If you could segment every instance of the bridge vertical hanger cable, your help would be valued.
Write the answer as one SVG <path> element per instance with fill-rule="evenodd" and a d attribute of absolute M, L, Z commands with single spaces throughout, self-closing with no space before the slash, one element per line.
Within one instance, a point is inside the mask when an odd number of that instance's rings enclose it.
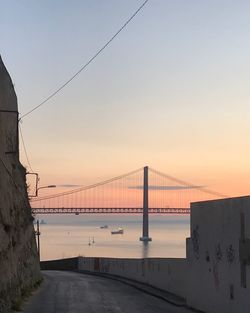
<path fill-rule="evenodd" d="M 97 184 L 76 189 L 66 192 L 38 198 L 35 199 L 33 209 L 38 208 L 38 212 L 47 212 L 50 207 L 49 213 L 61 212 L 64 213 L 77 212 L 74 207 L 76 196 L 80 196 L 79 212 L 86 213 L 126 213 L 130 212 L 137 213 L 142 209 L 142 196 L 143 190 L 142 173 L 142 169 L 137 170 Z M 151 171 L 149 186 L 151 195 L 150 198 L 150 204 L 151 212 L 160 213 L 170 213 L 185 214 L 189 213 L 189 206 L 190 202 L 204 200 L 203 190 L 199 187 L 189 184 L 187 185 L 181 184 L 179 180 L 164 174 L 159 175 L 157 171 Z M 125 194 L 125 201 L 122 200 L 123 191 Z M 212 196 L 213 194 L 205 192 L 207 195 Z M 106 197 L 99 198 L 103 193 Z M 158 194 L 163 194 L 163 197 Z M 158 210 L 153 211 L 154 208 Z M 104 204 L 104 199 L 106 199 Z"/>
<path fill-rule="evenodd" d="M 46 103 L 56 95 L 63 89 L 75 78 L 84 70 L 108 47 L 111 43 L 126 27 L 135 17 L 149 1 L 150 0 L 145 0 L 139 7 L 132 15 L 120 28 L 96 53 L 70 78 L 51 94 L 46 98 L 39 104 L 32 109 L 21 116 L 20 119 L 21 120 L 28 116 L 29 115 L 40 107 Z"/>
<path fill-rule="evenodd" d="M 89 190 L 90 190 L 97 187 L 108 184 L 115 181 L 127 176 L 134 174 L 142 170 L 142 168 L 135 170 L 130 172 L 123 175 L 118 176 L 105 181 L 100 182 L 95 184 L 79 188 L 64 192 L 59 193 L 37 198 L 33 198 L 31 202 L 35 202 L 41 200 L 47 200 L 45 199 L 60 197 L 65 195 L 65 196 L 73 193 L 78 192 Z"/>

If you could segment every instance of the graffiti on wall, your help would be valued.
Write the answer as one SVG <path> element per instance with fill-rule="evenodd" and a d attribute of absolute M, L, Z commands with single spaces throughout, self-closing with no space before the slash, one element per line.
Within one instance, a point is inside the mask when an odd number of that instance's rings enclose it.
<path fill-rule="evenodd" d="M 226 250 L 227 258 L 227 259 L 230 264 L 233 263 L 233 262 L 235 258 L 235 251 L 231 243 Z"/>
<path fill-rule="evenodd" d="M 199 227 L 200 226 L 196 225 L 193 230 L 192 233 L 192 237 L 193 251 L 196 258 L 198 261 L 200 254 L 200 246 L 199 248 L 200 240 L 199 231 Z"/>
<path fill-rule="evenodd" d="M 221 261 L 223 257 L 223 255 L 220 243 L 219 243 L 215 245 L 215 257 L 216 261 Z"/>

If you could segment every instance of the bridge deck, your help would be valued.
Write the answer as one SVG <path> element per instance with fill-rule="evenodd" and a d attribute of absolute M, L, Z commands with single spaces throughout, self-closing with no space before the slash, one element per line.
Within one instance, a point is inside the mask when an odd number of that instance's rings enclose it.
<path fill-rule="evenodd" d="M 32 208 L 32 211 L 37 214 L 77 214 L 75 215 L 82 214 L 142 214 L 144 209 L 140 208 Z M 152 214 L 190 214 L 190 208 L 149 208 L 149 213 Z"/>

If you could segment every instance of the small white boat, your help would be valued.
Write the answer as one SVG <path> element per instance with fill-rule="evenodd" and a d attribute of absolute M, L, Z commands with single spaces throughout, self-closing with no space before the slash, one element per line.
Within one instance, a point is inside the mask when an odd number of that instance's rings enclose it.
<path fill-rule="evenodd" d="M 104 225 L 99 227 L 102 229 L 107 229 L 108 227 L 108 225 Z"/>
<path fill-rule="evenodd" d="M 123 234 L 124 232 L 123 228 L 119 228 L 116 230 L 111 231 L 111 234 Z"/>

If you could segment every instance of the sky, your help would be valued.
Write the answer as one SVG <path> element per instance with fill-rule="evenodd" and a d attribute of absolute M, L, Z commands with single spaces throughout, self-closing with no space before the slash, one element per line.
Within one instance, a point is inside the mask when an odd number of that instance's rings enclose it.
<path fill-rule="evenodd" d="M 60 93 L 43 106 L 22 120 L 21 126 L 32 169 L 40 174 L 40 184 L 73 184 L 88 185 L 148 165 L 160 171 L 231 196 L 247 195 L 250 185 L 250 104 L 250 18 L 250 1 L 237 1 L 151 0 L 126 28 L 98 58 Z M 97 52 L 136 10 L 142 4 L 143 0 L 72 0 L 37 1 L 25 0 L 0 1 L 0 53 L 13 81 L 18 98 L 20 115 L 24 114 L 42 101 L 70 77 Z M 21 145 L 21 156 L 23 164 L 28 165 Z"/>

